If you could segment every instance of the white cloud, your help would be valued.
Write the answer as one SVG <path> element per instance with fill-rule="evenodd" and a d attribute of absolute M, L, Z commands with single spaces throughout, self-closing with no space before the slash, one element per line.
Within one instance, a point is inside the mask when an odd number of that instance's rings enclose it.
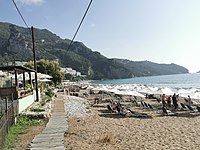
<path fill-rule="evenodd" d="M 44 3 L 45 0 L 17 0 L 15 1 L 21 5 L 34 5 L 38 6 Z"/>

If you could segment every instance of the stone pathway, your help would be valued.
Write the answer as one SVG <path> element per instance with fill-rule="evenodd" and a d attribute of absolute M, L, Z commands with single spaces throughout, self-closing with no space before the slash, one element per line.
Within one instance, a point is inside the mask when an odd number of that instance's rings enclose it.
<path fill-rule="evenodd" d="M 32 150 L 63 150 L 67 149 L 64 146 L 64 134 L 68 127 L 67 120 L 67 116 L 64 109 L 64 99 L 61 94 L 58 94 L 58 96 L 54 101 L 53 111 L 48 123 L 42 132 L 42 133 L 36 136 L 35 137 L 30 144 L 29 148 L 27 149 Z"/>

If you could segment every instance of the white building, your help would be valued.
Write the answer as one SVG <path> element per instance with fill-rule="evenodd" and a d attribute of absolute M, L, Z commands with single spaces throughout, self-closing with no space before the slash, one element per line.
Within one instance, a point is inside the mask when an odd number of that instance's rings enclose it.
<path fill-rule="evenodd" d="M 23 66 L 28 62 L 15 61 L 15 65 L 18 66 Z"/>
<path fill-rule="evenodd" d="M 76 70 L 71 69 L 73 68 L 61 68 L 61 72 L 63 72 L 65 74 L 70 74 L 74 76 L 81 76 L 81 73 L 76 71 Z"/>

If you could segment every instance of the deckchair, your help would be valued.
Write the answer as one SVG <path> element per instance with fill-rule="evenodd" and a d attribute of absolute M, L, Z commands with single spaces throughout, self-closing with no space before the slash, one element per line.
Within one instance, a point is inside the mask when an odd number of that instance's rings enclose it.
<path fill-rule="evenodd" d="M 136 105 L 135 100 L 132 100 L 132 103 Z"/>
<path fill-rule="evenodd" d="M 184 109 L 186 109 L 186 106 L 182 103 L 180 103 L 181 107 Z"/>
<path fill-rule="evenodd" d="M 133 100 L 133 103 L 135 103 L 135 105 L 139 107 L 140 106 L 136 100 Z"/>
<path fill-rule="evenodd" d="M 145 113 L 141 113 L 135 112 L 129 109 L 126 109 L 131 113 L 130 117 L 141 118 L 151 118 L 153 117 Z M 127 116 L 128 116 L 128 115 L 127 114 Z"/>
<path fill-rule="evenodd" d="M 126 108 L 124 107 L 121 107 L 117 105 L 116 108 L 117 111 L 120 115 L 125 116 L 131 112 Z"/>
<path fill-rule="evenodd" d="M 162 101 L 158 98 L 156 98 L 157 102 L 160 103 Z"/>
<path fill-rule="evenodd" d="M 145 107 L 148 108 L 149 108 L 146 102 L 144 102 Z"/>
<path fill-rule="evenodd" d="M 162 107 L 163 114 L 168 116 L 172 116 L 177 115 L 177 114 L 169 110 L 168 110 L 164 107 Z"/>
<path fill-rule="evenodd" d="M 141 100 L 141 104 L 143 108 L 145 107 L 143 102 Z"/>
<path fill-rule="evenodd" d="M 110 105 L 107 105 L 108 110 L 111 112 L 115 112 L 115 108 L 114 110 Z"/>
<path fill-rule="evenodd" d="M 181 107 L 182 107 L 181 110 L 187 110 L 187 107 L 182 103 L 180 103 Z"/>
<path fill-rule="evenodd" d="M 148 104 L 149 108 L 152 110 L 156 110 L 156 108 L 155 108 L 150 104 Z"/>
<path fill-rule="evenodd" d="M 198 106 L 196 106 L 198 112 L 200 112 L 200 107 Z"/>
<path fill-rule="evenodd" d="M 195 112 L 195 111 L 190 105 L 186 105 L 186 106 L 191 112 Z"/>

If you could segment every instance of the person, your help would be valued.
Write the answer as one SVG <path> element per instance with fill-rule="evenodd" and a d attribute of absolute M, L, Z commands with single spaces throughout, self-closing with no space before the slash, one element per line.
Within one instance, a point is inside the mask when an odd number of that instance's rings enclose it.
<path fill-rule="evenodd" d="M 175 92 L 174 95 L 172 97 L 173 107 L 174 105 L 175 111 L 178 107 L 177 98 Z"/>
<path fill-rule="evenodd" d="M 188 105 L 191 106 L 191 99 L 189 94 L 188 97 Z"/>
<path fill-rule="evenodd" d="M 165 103 L 166 97 L 164 93 L 161 98 L 162 102 L 162 106 L 165 107 L 166 107 L 166 101 Z"/>
<path fill-rule="evenodd" d="M 171 107 L 171 100 L 172 96 L 170 95 L 167 99 L 167 106 L 170 107 Z"/>

